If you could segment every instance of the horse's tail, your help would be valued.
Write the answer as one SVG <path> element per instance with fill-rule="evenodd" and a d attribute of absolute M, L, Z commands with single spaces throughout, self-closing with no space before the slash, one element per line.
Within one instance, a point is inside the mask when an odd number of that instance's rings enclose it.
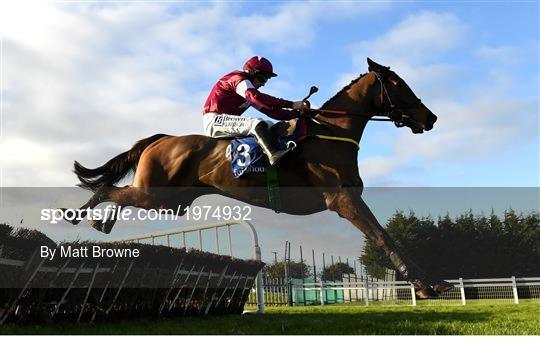
<path fill-rule="evenodd" d="M 128 174 L 130 170 L 135 171 L 137 164 L 142 153 L 149 145 L 162 138 L 168 136 L 164 134 L 157 134 L 150 137 L 138 141 L 131 149 L 116 156 L 103 165 L 93 169 L 86 168 L 76 161 L 74 163 L 74 171 L 81 183 L 78 186 L 95 192 L 99 188 L 103 186 L 112 186 Z"/>

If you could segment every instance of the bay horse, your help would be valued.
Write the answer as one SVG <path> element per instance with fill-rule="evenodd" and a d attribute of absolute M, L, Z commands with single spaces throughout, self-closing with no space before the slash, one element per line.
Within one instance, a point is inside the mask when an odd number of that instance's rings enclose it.
<path fill-rule="evenodd" d="M 363 183 L 360 177 L 357 160 L 357 152 L 364 129 L 369 120 L 382 115 L 399 127 L 406 126 L 414 133 L 421 133 L 432 129 L 437 118 L 421 101 L 398 75 L 388 67 L 380 65 L 368 58 L 368 73 L 361 75 L 325 103 L 320 109 L 305 113 L 308 133 L 308 137 L 298 145 L 300 151 L 283 159 L 277 169 L 281 191 L 281 212 L 297 215 L 304 215 L 329 210 L 348 220 L 365 234 L 367 238 L 383 249 L 402 276 L 413 284 L 420 298 L 434 297 L 452 287 L 449 283 L 432 278 L 399 250 L 362 199 Z M 103 202 L 113 202 L 122 206 L 131 206 L 148 209 L 173 208 L 190 205 L 197 197 L 206 194 L 221 194 L 259 207 L 272 208 L 267 191 L 265 174 L 254 175 L 241 179 L 234 179 L 230 163 L 224 154 L 231 140 L 215 139 L 200 135 L 173 136 L 158 134 L 139 141 L 129 150 L 120 154 L 98 168 L 88 169 L 75 161 L 74 171 L 82 183 L 78 185 L 95 193 L 81 209 L 93 208 Z M 95 228 L 106 233 L 111 231 L 116 219 L 109 219 L 103 222 L 90 221 Z M 133 184 L 123 187 L 113 186 L 131 171 L 135 170 Z"/>

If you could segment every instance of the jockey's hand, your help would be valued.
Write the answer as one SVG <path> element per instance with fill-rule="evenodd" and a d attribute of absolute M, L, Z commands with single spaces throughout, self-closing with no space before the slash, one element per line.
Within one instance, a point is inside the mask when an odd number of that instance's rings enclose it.
<path fill-rule="evenodd" d="M 304 101 L 297 101 L 293 102 L 293 104 L 292 108 L 301 112 L 302 113 L 310 109 L 310 102 L 306 100 L 302 100 Z"/>

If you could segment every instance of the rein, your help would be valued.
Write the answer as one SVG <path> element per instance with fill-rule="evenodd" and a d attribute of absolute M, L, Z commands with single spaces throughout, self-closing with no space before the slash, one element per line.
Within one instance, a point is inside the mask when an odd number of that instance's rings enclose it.
<path fill-rule="evenodd" d="M 351 113 L 346 111 L 325 109 L 307 109 L 307 111 L 312 113 L 315 115 L 320 113 L 321 114 L 340 115 L 346 117 L 360 117 L 367 118 L 368 120 L 389 122 L 393 122 L 398 128 L 406 125 L 404 121 L 414 124 L 418 124 L 418 122 L 403 112 L 402 108 L 397 108 L 393 103 L 386 86 L 381 76 L 378 72 L 374 72 L 380 84 L 381 88 L 380 97 L 384 111 L 382 114 L 371 115 L 364 113 Z M 384 107 L 386 100 L 388 103 L 390 109 L 385 109 Z M 310 116 L 311 119 L 318 122 L 314 116 Z M 421 99 L 418 99 L 415 103 L 420 103 Z M 383 118 L 373 117 L 378 116 Z"/>
<path fill-rule="evenodd" d="M 395 105 L 393 104 L 389 94 L 380 74 L 378 72 L 374 72 L 381 86 L 381 101 L 384 107 L 385 96 L 390 106 L 390 111 L 374 116 L 386 117 L 384 118 L 376 118 L 371 115 L 364 113 L 352 113 L 345 111 L 325 109 L 309 109 L 306 111 L 312 112 L 316 114 L 318 113 L 335 115 L 339 115 L 349 117 L 362 117 L 367 118 L 374 121 L 382 121 L 398 123 L 390 117 L 392 113 L 395 109 Z"/>
<path fill-rule="evenodd" d="M 394 122 L 393 120 L 389 118 L 386 114 L 380 116 L 387 117 L 385 118 L 376 118 L 371 116 L 367 114 L 355 114 L 345 111 L 336 110 L 322 109 L 306 109 L 306 111 L 315 113 L 340 115 L 354 117 L 362 117 L 369 118 L 369 120 L 377 121 Z"/>
<path fill-rule="evenodd" d="M 308 117 L 314 122 L 320 125 L 324 123 L 331 127 L 330 123 L 317 120 L 315 116 L 317 114 L 325 114 L 342 116 L 347 117 L 360 117 L 367 118 L 368 120 L 389 122 L 393 122 L 398 127 L 404 126 L 403 120 L 404 118 L 415 121 L 408 116 L 402 113 L 401 109 L 396 108 L 392 101 L 385 84 L 381 76 L 378 72 L 374 72 L 381 86 L 381 101 L 384 109 L 385 97 L 389 105 L 390 110 L 385 110 L 381 115 L 371 115 L 364 113 L 352 113 L 340 110 L 320 109 L 306 109 Z M 360 147 L 359 142 L 351 138 L 322 135 L 320 134 L 314 134 L 313 136 L 323 139 L 353 143 L 357 147 L 358 151 Z M 393 119 L 394 112 L 398 112 L 399 120 Z M 373 117 L 378 116 L 383 118 Z"/>

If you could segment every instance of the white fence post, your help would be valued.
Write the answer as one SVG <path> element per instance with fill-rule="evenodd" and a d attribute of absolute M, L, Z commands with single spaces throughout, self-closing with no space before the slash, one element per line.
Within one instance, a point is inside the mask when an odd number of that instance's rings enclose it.
<path fill-rule="evenodd" d="M 323 307 L 325 303 L 324 298 L 325 291 L 324 290 L 324 284 L 322 279 L 320 282 L 320 298 L 321 304 Z"/>
<path fill-rule="evenodd" d="M 416 306 L 416 298 L 415 289 L 413 284 L 411 284 L 411 290 L 412 302 L 412 306 Z"/>
<path fill-rule="evenodd" d="M 367 276 L 364 280 L 364 290 L 365 288 L 364 297 L 366 306 L 370 305 L 369 304 L 369 294 L 368 283 Z"/>
<path fill-rule="evenodd" d="M 515 276 L 512 276 L 512 285 L 514 300 L 515 304 L 519 304 L 519 300 L 517 288 L 516 280 Z"/>
<path fill-rule="evenodd" d="M 462 305 L 466 305 L 465 291 L 464 288 L 463 278 L 459 278 L 459 282 L 460 290 Z"/>

